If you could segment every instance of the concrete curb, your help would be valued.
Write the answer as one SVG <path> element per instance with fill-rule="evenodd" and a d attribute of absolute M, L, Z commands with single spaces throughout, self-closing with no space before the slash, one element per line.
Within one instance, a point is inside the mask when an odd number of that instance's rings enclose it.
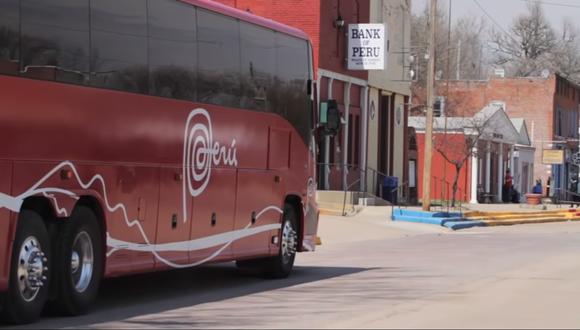
<path fill-rule="evenodd" d="M 395 209 L 391 217 L 393 221 L 398 221 L 429 224 L 442 226 L 454 230 L 465 229 L 475 227 L 501 226 L 542 223 L 580 221 L 580 213 L 575 209 L 552 211 L 519 213 L 515 212 L 470 212 L 463 215 L 463 217 L 458 213 L 434 212 L 429 212 L 401 209 Z"/>

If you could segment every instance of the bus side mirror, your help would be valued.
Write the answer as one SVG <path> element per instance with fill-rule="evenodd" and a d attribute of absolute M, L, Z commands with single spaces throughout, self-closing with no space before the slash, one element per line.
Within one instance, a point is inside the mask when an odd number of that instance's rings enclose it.
<path fill-rule="evenodd" d="M 320 114 L 319 118 L 320 120 L 320 124 L 324 130 L 324 134 L 329 136 L 333 136 L 337 134 L 339 130 L 341 121 L 340 114 L 336 100 L 329 100 L 325 102 L 322 102 L 320 106 Z"/>

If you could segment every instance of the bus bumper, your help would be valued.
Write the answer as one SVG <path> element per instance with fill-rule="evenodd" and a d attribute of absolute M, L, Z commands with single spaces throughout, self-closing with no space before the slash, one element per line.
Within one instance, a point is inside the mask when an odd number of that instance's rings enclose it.
<path fill-rule="evenodd" d="M 314 252 L 317 244 L 317 236 L 319 216 L 319 211 L 317 205 L 311 204 L 304 215 L 304 234 L 301 247 L 300 252 Z"/>

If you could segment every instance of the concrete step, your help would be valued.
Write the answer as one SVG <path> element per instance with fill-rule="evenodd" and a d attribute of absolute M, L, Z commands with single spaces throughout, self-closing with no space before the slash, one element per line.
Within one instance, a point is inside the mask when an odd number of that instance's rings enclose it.
<path fill-rule="evenodd" d="M 522 224 L 574 221 L 580 221 L 580 213 L 577 209 L 537 212 L 521 212 L 517 213 L 509 212 L 470 212 L 462 214 L 455 212 L 426 212 L 418 210 L 398 209 L 398 208 L 393 211 L 392 217 L 393 221 L 401 221 L 439 225 L 455 230 L 481 226 L 502 226 Z"/>
<path fill-rule="evenodd" d="M 464 219 L 460 217 L 420 217 L 414 216 L 398 215 L 393 216 L 393 221 L 400 221 L 420 223 L 440 225 L 443 226 L 447 222 L 452 222 L 463 221 Z"/>
<path fill-rule="evenodd" d="M 449 221 L 444 223 L 443 226 L 444 226 L 453 230 L 457 230 L 470 228 L 475 227 L 482 227 L 486 225 L 484 222 L 480 221 L 475 221 L 466 220 L 462 221 Z"/>
<path fill-rule="evenodd" d="M 425 217 L 401 216 L 396 216 L 391 220 L 396 221 L 400 221 L 416 223 L 421 223 L 441 226 L 442 224 L 442 219 L 439 218 Z"/>
<path fill-rule="evenodd" d="M 438 218 L 451 217 L 460 217 L 462 214 L 458 212 L 431 212 L 416 210 L 400 208 L 395 208 L 393 211 L 393 215 L 397 214 L 400 215 L 418 217 L 434 217 Z"/>
<path fill-rule="evenodd" d="M 542 210 L 527 212 L 500 211 L 490 211 L 486 212 L 482 211 L 472 211 L 466 212 L 463 214 L 470 216 L 492 216 L 515 215 L 536 215 L 555 214 L 559 214 L 580 212 L 579 210 L 575 209 L 562 209 L 560 210 Z"/>
<path fill-rule="evenodd" d="M 524 224 L 545 223 L 560 222 L 575 221 L 579 221 L 580 219 L 553 218 L 547 217 L 542 218 L 532 219 L 521 219 L 499 220 L 487 220 L 481 221 L 487 226 L 500 226 L 517 225 Z"/>
<path fill-rule="evenodd" d="M 343 203 L 318 202 L 318 206 L 320 214 L 324 215 L 339 216 L 343 216 Z M 346 212 L 346 216 L 352 216 L 358 214 L 365 207 L 358 205 L 354 205 L 346 204 L 344 207 L 344 212 Z"/>
<path fill-rule="evenodd" d="M 471 216 L 467 216 L 466 219 L 473 220 L 492 220 L 503 221 L 519 219 L 532 219 L 548 217 L 553 218 L 560 218 L 565 219 L 572 218 L 568 215 L 564 214 L 546 214 L 542 215 L 523 215 L 501 216 L 479 216 L 473 217 Z"/>

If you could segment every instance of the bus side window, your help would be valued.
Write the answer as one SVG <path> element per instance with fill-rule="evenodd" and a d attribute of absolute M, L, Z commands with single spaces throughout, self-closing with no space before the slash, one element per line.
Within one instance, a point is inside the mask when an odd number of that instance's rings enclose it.
<path fill-rule="evenodd" d="M 274 31 L 243 22 L 241 24 L 241 44 L 242 72 L 241 76 L 242 82 L 242 108 L 261 111 L 269 111 L 273 112 L 271 100 L 270 96 L 275 87 L 274 80 L 276 73 L 276 36 Z"/>
<path fill-rule="evenodd" d="M 91 0 L 91 85 L 93 86 L 138 93 L 148 93 L 149 85 L 148 76 L 147 41 L 147 2 L 139 0 Z"/>
<path fill-rule="evenodd" d="M 148 0 L 149 47 L 150 95 L 195 101 L 196 97 L 197 48 L 196 39 L 196 8 L 187 4 L 172 0 Z"/>
<path fill-rule="evenodd" d="M 20 47 L 19 24 L 20 26 L 19 5 L 19 0 L 0 0 L 0 74 L 4 74 L 17 75 L 19 71 Z"/>
<path fill-rule="evenodd" d="M 50 1 L 32 0 L 21 0 L 21 35 L 22 61 L 20 70 L 23 76 L 39 79 L 50 80 L 80 84 L 86 84 L 89 67 L 89 0 L 54 0 Z"/>
<path fill-rule="evenodd" d="M 311 125 L 310 122 L 310 99 L 307 86 L 309 79 L 309 58 L 308 45 L 307 41 L 278 33 L 277 44 L 278 60 L 277 58 L 278 67 L 277 71 L 278 91 L 276 108 L 278 113 L 284 116 L 296 129 L 306 144 L 309 143 Z"/>
<path fill-rule="evenodd" d="M 240 107 L 241 90 L 240 75 L 240 53 L 239 24 L 238 20 L 204 10 L 198 8 L 197 13 L 198 41 L 198 102 L 235 107 Z"/>

